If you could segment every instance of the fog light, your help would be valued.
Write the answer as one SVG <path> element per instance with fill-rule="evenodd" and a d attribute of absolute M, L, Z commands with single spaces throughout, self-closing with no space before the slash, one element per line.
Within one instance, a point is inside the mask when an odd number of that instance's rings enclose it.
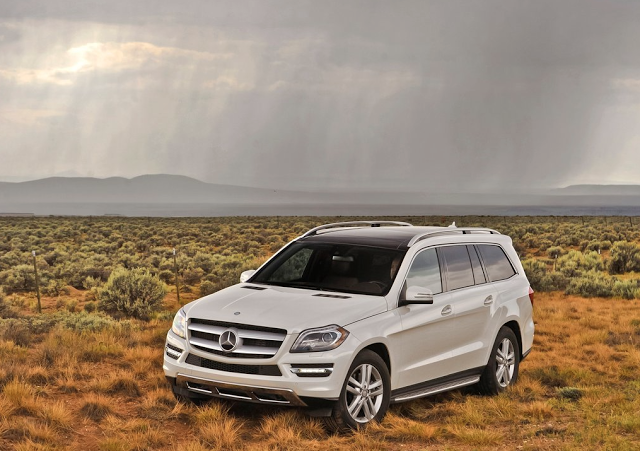
<path fill-rule="evenodd" d="M 183 352 L 183 350 L 175 346 L 168 344 L 166 344 L 165 348 L 165 352 L 167 356 L 175 360 L 179 359 Z"/>
<path fill-rule="evenodd" d="M 291 365 L 290 371 L 300 377 L 326 377 L 333 373 L 333 364 L 312 364 L 307 365 L 301 364 L 299 365 Z"/>

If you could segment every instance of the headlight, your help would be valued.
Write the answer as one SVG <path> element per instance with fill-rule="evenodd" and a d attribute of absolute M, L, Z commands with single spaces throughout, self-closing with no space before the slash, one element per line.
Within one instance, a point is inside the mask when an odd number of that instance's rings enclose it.
<path fill-rule="evenodd" d="M 334 349 L 341 345 L 349 335 L 348 331 L 336 325 L 332 325 L 324 327 L 306 330 L 301 333 L 291 348 L 290 352 L 294 353 L 309 352 L 326 351 Z"/>
<path fill-rule="evenodd" d="M 186 316 L 184 310 L 180 309 L 175 316 L 172 325 L 171 329 L 173 333 L 182 338 L 185 338 L 186 333 Z"/>

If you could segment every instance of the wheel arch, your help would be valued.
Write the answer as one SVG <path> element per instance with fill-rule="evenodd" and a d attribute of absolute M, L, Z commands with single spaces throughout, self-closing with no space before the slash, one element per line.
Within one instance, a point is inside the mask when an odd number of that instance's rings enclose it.
<path fill-rule="evenodd" d="M 365 350 L 369 350 L 379 355 L 385 363 L 390 375 L 392 370 L 390 356 L 388 348 L 385 344 L 380 342 L 376 342 L 368 345 L 360 350 L 358 354 Z"/>

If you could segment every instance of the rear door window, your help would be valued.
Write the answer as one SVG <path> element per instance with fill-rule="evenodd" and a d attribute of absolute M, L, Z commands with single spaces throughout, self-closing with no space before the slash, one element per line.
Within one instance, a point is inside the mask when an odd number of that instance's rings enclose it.
<path fill-rule="evenodd" d="M 474 277 L 467 247 L 462 244 L 457 246 L 446 246 L 439 249 L 443 256 L 446 266 L 446 272 L 447 290 L 449 291 L 474 285 Z"/>
<path fill-rule="evenodd" d="M 493 282 L 507 279 L 516 274 L 514 269 L 505 253 L 501 247 L 496 245 L 477 245 L 489 278 L 491 282 Z"/>

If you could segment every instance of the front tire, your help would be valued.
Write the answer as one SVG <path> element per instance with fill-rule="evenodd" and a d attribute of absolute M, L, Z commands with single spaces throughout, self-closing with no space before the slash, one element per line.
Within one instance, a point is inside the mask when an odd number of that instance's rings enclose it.
<path fill-rule="evenodd" d="M 496 337 L 488 363 L 481 377 L 479 384 L 480 389 L 484 394 L 491 395 L 496 395 L 502 392 L 517 381 L 519 371 L 520 355 L 519 345 L 517 339 L 513 330 L 503 325 Z"/>
<path fill-rule="evenodd" d="M 378 422 L 382 420 L 388 409 L 390 401 L 390 377 L 387 365 L 379 355 L 366 349 L 357 355 L 350 367 L 339 398 L 335 405 L 331 416 L 326 419 L 327 426 L 338 432 L 361 429 L 372 422 Z"/>

